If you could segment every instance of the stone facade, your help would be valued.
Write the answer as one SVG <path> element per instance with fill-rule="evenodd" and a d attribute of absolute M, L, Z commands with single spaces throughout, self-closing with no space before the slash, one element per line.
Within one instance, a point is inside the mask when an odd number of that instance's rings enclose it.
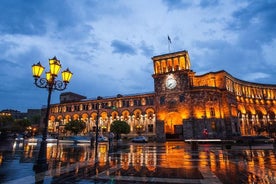
<path fill-rule="evenodd" d="M 188 52 L 186 51 L 177 52 L 152 57 L 154 69 L 153 77 L 154 83 L 154 92 L 150 93 L 131 95 L 119 95 L 107 98 L 99 97 L 96 99 L 88 99 L 82 96 L 79 101 L 74 98 L 71 102 L 66 95 L 66 100 L 59 104 L 52 105 L 49 120 L 49 130 L 54 132 L 69 121 L 73 119 L 80 119 L 86 122 L 87 128 L 83 133 L 85 134 L 95 130 L 95 126 L 97 114 L 99 115 L 99 126 L 102 134 L 106 134 L 109 130 L 110 124 L 115 120 L 125 120 L 131 127 L 131 133 L 127 136 L 131 137 L 140 133 L 162 142 L 168 139 L 209 138 L 225 138 L 240 134 L 245 135 L 252 135 L 256 134 L 254 127 L 275 123 L 276 103 L 276 85 L 271 85 L 252 83 L 235 78 L 224 71 L 210 72 L 203 75 L 198 75 L 192 70 Z M 105 107 L 117 107 L 114 109 Z"/>

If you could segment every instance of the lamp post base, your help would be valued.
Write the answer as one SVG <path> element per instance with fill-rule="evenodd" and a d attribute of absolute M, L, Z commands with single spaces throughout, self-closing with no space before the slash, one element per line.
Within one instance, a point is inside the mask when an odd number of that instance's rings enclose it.
<path fill-rule="evenodd" d="M 40 148 L 38 158 L 34 166 L 33 165 L 33 170 L 37 172 L 43 172 L 47 170 L 48 170 L 48 165 L 46 156 L 47 154 L 47 141 L 43 140 L 42 139 L 40 146 Z"/>
<path fill-rule="evenodd" d="M 33 166 L 33 170 L 37 173 L 44 172 L 48 170 L 48 163 L 44 163 L 38 164 L 38 163 Z"/>

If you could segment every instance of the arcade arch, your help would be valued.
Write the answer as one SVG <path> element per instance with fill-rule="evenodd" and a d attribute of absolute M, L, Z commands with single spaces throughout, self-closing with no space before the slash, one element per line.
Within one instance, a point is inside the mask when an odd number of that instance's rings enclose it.
<path fill-rule="evenodd" d="M 172 138 L 175 136 L 178 137 L 179 135 L 183 135 L 183 126 L 181 114 L 177 112 L 171 112 L 167 114 L 164 121 L 164 127 L 166 135 L 168 138 Z M 172 135 L 173 137 L 171 137 Z"/>

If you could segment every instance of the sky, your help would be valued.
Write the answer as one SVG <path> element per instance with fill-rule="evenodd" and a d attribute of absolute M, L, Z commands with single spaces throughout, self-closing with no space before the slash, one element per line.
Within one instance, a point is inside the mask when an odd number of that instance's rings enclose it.
<path fill-rule="evenodd" d="M 0 110 L 12 109 L 27 113 L 27 109 L 39 109 L 47 103 L 48 90 L 35 87 L 32 75 L 31 66 L 40 61 L 47 71 L 50 67 L 47 60 L 55 56 L 60 60 L 63 70 L 68 67 L 73 73 L 72 79 L 64 91 L 53 91 L 51 104 L 59 103 L 59 95 L 63 92 L 73 92 L 90 98 L 115 96 L 119 94 L 126 95 L 141 93 L 149 93 L 154 91 L 153 78 L 153 63 L 151 58 L 158 55 L 185 50 L 189 52 L 192 70 L 198 75 L 214 71 L 224 70 L 236 78 L 257 83 L 276 84 L 276 0 L 149 0 L 32 0 L 0 0 Z M 168 35 L 171 41 L 169 48 Z"/>

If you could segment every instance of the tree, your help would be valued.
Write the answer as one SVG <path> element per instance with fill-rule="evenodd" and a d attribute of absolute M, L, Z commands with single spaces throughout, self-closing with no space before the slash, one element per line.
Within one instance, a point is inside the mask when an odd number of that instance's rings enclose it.
<path fill-rule="evenodd" d="M 11 130 L 15 132 L 23 132 L 27 130 L 27 127 L 31 126 L 31 124 L 29 120 L 27 119 L 18 119 L 14 121 L 11 125 Z"/>
<path fill-rule="evenodd" d="M 9 131 L 11 128 L 12 122 L 13 124 L 15 120 L 11 117 L 13 116 L 9 116 L 3 115 L 5 116 L 0 116 L 0 131 L 2 132 Z"/>
<path fill-rule="evenodd" d="M 115 120 L 117 121 L 112 122 L 110 129 L 110 131 L 116 134 L 116 137 L 117 141 L 119 139 L 121 134 L 128 134 L 130 131 L 130 126 L 127 122 L 123 121 Z"/>
<path fill-rule="evenodd" d="M 30 121 L 32 125 L 39 125 L 41 119 L 41 115 L 35 115 L 30 117 Z"/>
<path fill-rule="evenodd" d="M 86 128 L 86 125 L 84 121 L 80 120 L 73 120 L 69 122 L 65 125 L 65 130 L 69 131 L 76 135 L 81 132 Z"/>

